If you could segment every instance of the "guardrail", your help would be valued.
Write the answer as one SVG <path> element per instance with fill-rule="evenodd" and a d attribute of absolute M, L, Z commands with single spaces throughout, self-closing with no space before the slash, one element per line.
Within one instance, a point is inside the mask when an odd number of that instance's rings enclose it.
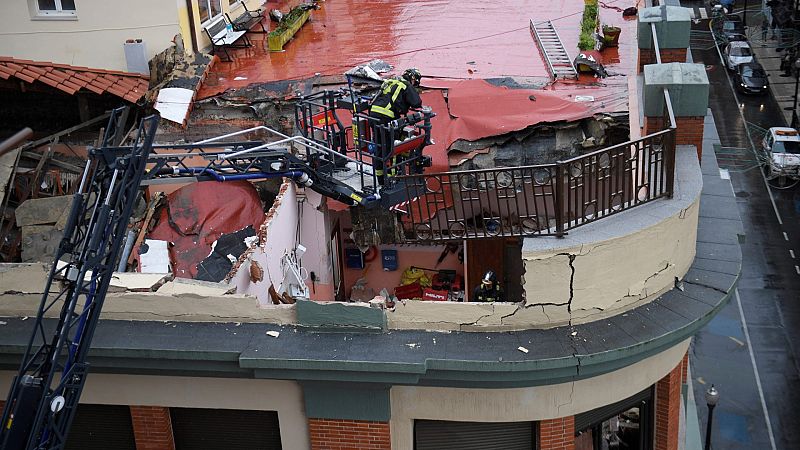
<path fill-rule="evenodd" d="M 675 163 L 675 121 L 668 90 L 664 89 L 664 123 L 668 128 L 649 135 L 573 158 L 550 164 L 424 174 L 399 177 L 408 188 L 409 201 L 394 207 L 396 211 L 404 213 L 401 218 L 404 242 L 426 242 L 501 237 L 562 236 L 570 230 L 663 197 L 671 197 L 673 192 Z"/>

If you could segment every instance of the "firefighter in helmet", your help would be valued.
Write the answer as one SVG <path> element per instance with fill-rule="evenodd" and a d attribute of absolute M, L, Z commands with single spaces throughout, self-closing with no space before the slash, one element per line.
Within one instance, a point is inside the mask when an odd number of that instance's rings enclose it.
<path fill-rule="evenodd" d="M 371 103 L 369 116 L 382 123 L 387 123 L 398 118 L 408 112 L 409 108 L 420 108 L 422 105 L 421 99 L 416 89 L 419 87 L 422 75 L 418 69 L 414 68 L 409 68 L 404 72 L 400 78 L 390 78 L 384 81 L 378 93 L 373 99 Z"/>
<path fill-rule="evenodd" d="M 504 299 L 502 291 L 497 280 L 496 274 L 492 270 L 488 270 L 485 274 L 478 286 L 474 289 L 472 299 L 473 302 L 502 302 Z"/>
<path fill-rule="evenodd" d="M 392 145 L 392 141 L 401 137 L 380 126 L 398 119 L 407 113 L 410 108 L 419 108 L 423 105 L 420 96 L 416 89 L 420 85 L 421 73 L 417 68 L 409 68 L 398 78 L 390 78 L 384 81 L 379 91 L 373 99 L 370 105 L 369 115 L 372 123 L 372 138 L 375 145 L 374 154 L 377 158 L 374 162 L 375 170 L 379 183 L 383 185 L 385 178 L 385 167 L 394 164 L 388 160 Z"/>

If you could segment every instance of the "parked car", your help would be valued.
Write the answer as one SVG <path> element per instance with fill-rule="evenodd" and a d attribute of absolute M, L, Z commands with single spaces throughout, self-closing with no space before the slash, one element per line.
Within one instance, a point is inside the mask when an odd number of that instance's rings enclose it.
<path fill-rule="evenodd" d="M 769 86 L 768 76 L 759 62 L 741 63 L 737 68 L 735 74 L 735 81 L 738 91 L 745 93 L 761 93 L 766 92 Z"/>
<path fill-rule="evenodd" d="M 731 70 L 736 70 L 737 66 L 741 64 L 750 63 L 754 61 L 752 49 L 748 43 L 743 41 L 735 41 L 727 44 L 724 51 L 724 59 L 726 67 Z"/>
<path fill-rule="evenodd" d="M 722 29 L 722 33 L 728 42 L 738 40 L 742 40 L 740 36 L 744 37 L 746 33 L 744 23 L 741 17 L 737 15 L 727 15 L 723 22 Z"/>
<path fill-rule="evenodd" d="M 764 156 L 763 164 L 766 178 L 771 186 L 781 189 L 791 188 L 800 182 L 800 133 L 795 128 L 779 127 L 773 127 L 767 131 L 762 144 Z"/>

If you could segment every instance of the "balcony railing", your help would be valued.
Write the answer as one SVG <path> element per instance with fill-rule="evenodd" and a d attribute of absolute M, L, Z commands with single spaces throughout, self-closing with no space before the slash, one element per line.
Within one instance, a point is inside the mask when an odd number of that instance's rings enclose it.
<path fill-rule="evenodd" d="M 499 237 L 562 236 L 570 230 L 663 197 L 671 197 L 673 190 L 675 155 L 675 122 L 668 91 L 664 89 L 664 122 L 668 128 L 643 137 L 552 164 L 424 174 L 400 177 L 408 188 L 409 201 L 396 206 L 395 210 L 401 213 L 404 242 L 428 242 Z"/>

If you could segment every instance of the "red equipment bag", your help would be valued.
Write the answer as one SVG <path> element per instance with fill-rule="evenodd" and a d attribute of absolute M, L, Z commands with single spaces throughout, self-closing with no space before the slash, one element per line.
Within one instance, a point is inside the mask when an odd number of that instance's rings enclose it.
<path fill-rule="evenodd" d="M 420 284 L 417 280 L 416 282 L 406 285 L 399 286 L 395 287 L 394 291 L 395 295 L 398 299 L 406 299 L 421 298 L 423 295 L 423 291 Z"/>

